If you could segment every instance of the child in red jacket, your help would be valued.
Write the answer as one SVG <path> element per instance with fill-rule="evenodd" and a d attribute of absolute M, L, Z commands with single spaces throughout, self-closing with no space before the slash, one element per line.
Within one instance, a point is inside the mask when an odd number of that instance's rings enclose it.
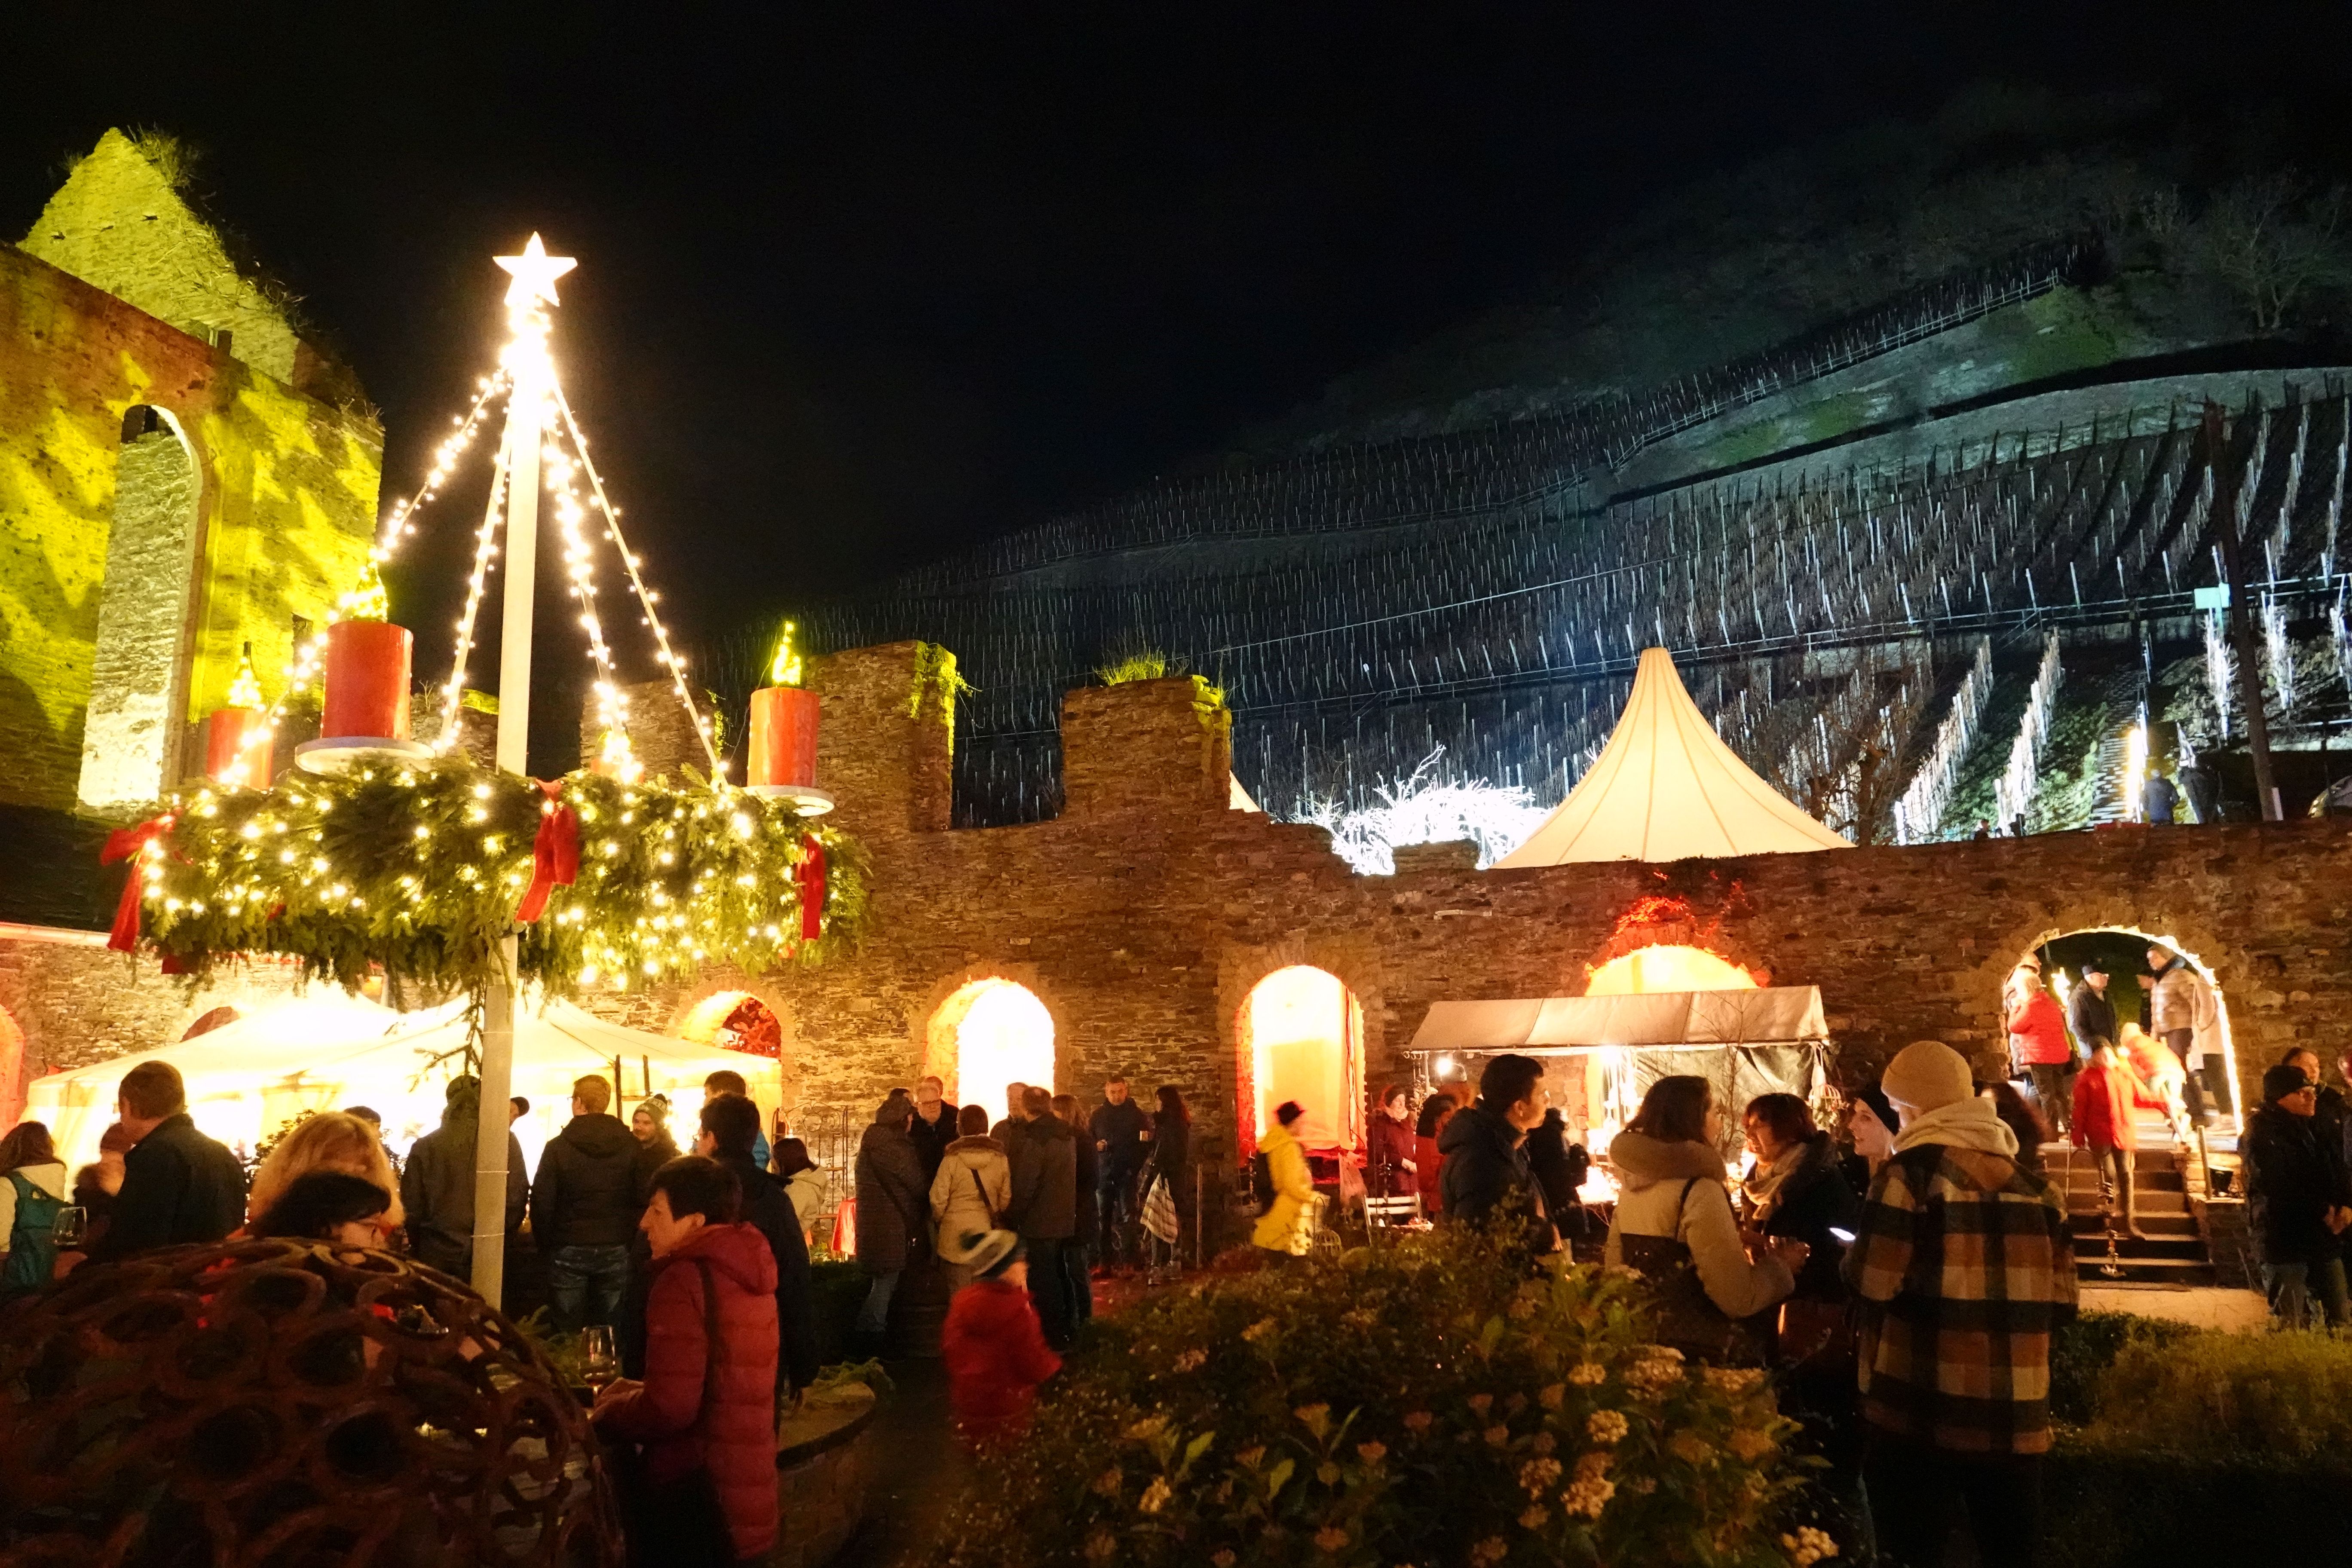
<path fill-rule="evenodd" d="M 1012 1231 L 993 1230 L 961 1238 L 975 1278 L 953 1297 L 942 1333 L 942 1356 L 950 1379 L 950 1398 L 963 1440 L 974 1451 L 1012 1444 L 1026 1431 L 1037 1385 L 1060 1370 L 1061 1360 L 1047 1345 L 1027 1288 L 1027 1269 L 1022 1239 Z"/>
<path fill-rule="evenodd" d="M 2136 1218 L 2132 1170 L 2137 1144 L 2133 1112 L 2138 1107 L 2170 1113 L 2171 1109 L 2165 1100 L 2148 1088 L 2118 1056 L 2113 1044 L 2103 1040 L 2094 1051 L 2090 1063 L 2077 1078 L 2073 1097 L 2072 1140 L 2075 1147 L 2090 1149 L 2103 1176 L 2112 1182 L 2120 1198 L 2126 1227 L 2133 1238 L 2148 1239 Z"/>

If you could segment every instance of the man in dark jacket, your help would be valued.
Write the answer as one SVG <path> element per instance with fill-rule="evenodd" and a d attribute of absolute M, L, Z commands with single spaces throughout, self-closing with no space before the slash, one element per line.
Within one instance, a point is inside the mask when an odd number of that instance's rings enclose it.
<path fill-rule="evenodd" d="M 912 1106 L 902 1091 L 895 1091 L 882 1103 L 862 1138 L 854 1168 L 856 1258 L 873 1282 L 854 1326 L 865 1354 L 879 1353 L 887 1331 L 890 1302 L 929 1218 L 928 1188 L 922 1180 L 920 1163 L 906 1130 L 912 1118 Z"/>
<path fill-rule="evenodd" d="M 1542 1121 L 1548 1105 L 1541 1062 L 1516 1053 L 1491 1058 L 1481 1074 L 1478 1101 L 1449 1120 L 1440 1140 L 1442 1216 L 1448 1224 L 1484 1225 L 1507 1207 L 1527 1216 L 1528 1247 L 1538 1253 L 1553 1251 L 1558 1244 L 1543 1197 L 1524 1146 L 1527 1134 Z"/>
<path fill-rule="evenodd" d="M 1076 1133 L 1052 1112 L 1050 1092 L 1033 1085 L 1024 1091 L 1023 1120 L 1005 1139 L 1011 1179 L 1011 1203 L 1003 1222 L 1021 1235 L 1028 1247 L 1030 1289 L 1049 1343 L 1058 1350 L 1069 1345 L 1075 1327 L 1075 1304 L 1070 1299 L 1062 1254 L 1077 1232 Z"/>
<path fill-rule="evenodd" d="M 923 1168 L 926 1192 L 937 1173 L 948 1144 L 957 1140 L 960 1108 L 943 1099 L 943 1081 L 936 1076 L 927 1076 L 919 1082 L 914 1098 L 914 1113 L 908 1124 L 908 1135 Z"/>
<path fill-rule="evenodd" d="M 629 1278 L 629 1243 L 642 1212 L 636 1203 L 634 1161 L 640 1146 L 625 1124 L 608 1113 L 612 1088 L 603 1077 L 592 1075 L 574 1081 L 571 1121 L 545 1146 L 530 1194 L 530 1221 L 538 1247 L 548 1266 L 551 1320 L 558 1331 L 574 1332 L 586 1323 L 616 1324 Z"/>
<path fill-rule="evenodd" d="M 447 1083 L 440 1126 L 416 1140 L 401 1169 L 400 1186 L 413 1255 L 416 1260 L 464 1280 L 471 1277 L 478 1094 L 478 1079 L 463 1074 Z M 521 1146 L 509 1130 L 504 1223 L 511 1256 L 530 1194 Z"/>
<path fill-rule="evenodd" d="M 1150 1118 L 1130 1098 L 1125 1078 L 1114 1075 L 1106 1081 L 1103 1102 L 1093 1110 L 1088 1122 L 1097 1163 L 1095 1199 L 1100 1226 L 1096 1251 L 1106 1267 L 1132 1262 L 1138 1209 L 1137 1181 L 1150 1147 Z"/>
<path fill-rule="evenodd" d="M 1584 1214 L 1579 1191 L 1588 1176 L 1591 1160 L 1585 1145 L 1570 1142 L 1561 1110 L 1549 1106 L 1540 1122 L 1527 1133 L 1523 1149 L 1529 1169 L 1545 1198 L 1546 1211 L 1562 1240 L 1571 1244 L 1587 1238 Z"/>
<path fill-rule="evenodd" d="M 2242 1146 L 2246 1179 L 2249 1219 L 2273 1312 L 2288 1327 L 2304 1327 L 2315 1296 L 2323 1306 L 2328 1326 L 2341 1327 L 2348 1321 L 2342 1236 L 2352 1217 L 2352 1183 L 2348 1183 L 2343 1154 L 2321 1138 L 2315 1116 L 2316 1089 L 2300 1067 L 2284 1064 L 2266 1069 L 2263 1079 L 2264 1107 L 2250 1120 Z"/>
<path fill-rule="evenodd" d="M 757 1106 L 740 1097 L 721 1097 L 704 1104 L 695 1152 L 716 1161 L 735 1174 L 741 1186 L 740 1221 L 752 1225 L 767 1239 L 777 1266 L 776 1306 L 781 1339 L 777 1389 L 780 1399 L 786 1390 L 803 1391 L 814 1381 L 818 1369 L 818 1342 L 814 1306 L 812 1269 L 804 1238 L 783 1183 L 758 1167 L 751 1154 L 761 1119 Z"/>
<path fill-rule="evenodd" d="M 246 1188 L 243 1168 L 232 1152 L 197 1130 L 185 1109 L 184 1086 L 178 1070 L 167 1063 L 150 1060 L 130 1069 L 119 1087 L 118 1122 L 134 1142 L 124 1157 L 124 1176 L 107 1229 L 87 1255 L 90 1261 L 109 1261 L 154 1248 L 223 1239 L 243 1222 Z"/>
<path fill-rule="evenodd" d="M 2120 1042 L 2116 1010 L 2107 993 L 2110 976 L 2103 962 L 2090 961 L 2080 966 L 2081 984 L 2073 991 L 2068 1003 L 2068 1023 L 2080 1052 L 2086 1056 L 2103 1040 L 2113 1045 Z"/>

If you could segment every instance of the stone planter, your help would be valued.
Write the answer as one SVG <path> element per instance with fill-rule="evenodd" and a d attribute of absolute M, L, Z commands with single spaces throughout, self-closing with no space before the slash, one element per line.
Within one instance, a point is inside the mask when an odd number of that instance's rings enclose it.
<path fill-rule="evenodd" d="M 777 1439 L 777 1498 L 779 1533 L 769 1568 L 816 1568 L 830 1561 L 857 1529 L 876 1477 L 877 1460 L 872 1433 L 877 1401 L 873 1390 L 860 1384 L 813 1394 L 780 1426 Z"/>

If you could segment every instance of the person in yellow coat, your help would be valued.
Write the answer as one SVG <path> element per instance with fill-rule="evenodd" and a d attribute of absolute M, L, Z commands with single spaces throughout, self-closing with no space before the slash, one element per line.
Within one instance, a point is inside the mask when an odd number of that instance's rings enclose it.
<path fill-rule="evenodd" d="M 1286 1101 L 1276 1110 L 1276 1125 L 1267 1131 L 1260 1149 L 1266 1158 L 1275 1196 L 1272 1206 L 1258 1219 L 1252 1237 L 1254 1246 L 1283 1258 L 1303 1257 L 1308 1252 L 1312 1237 L 1314 1185 L 1306 1153 L 1291 1129 L 1305 1113 L 1296 1101 Z"/>

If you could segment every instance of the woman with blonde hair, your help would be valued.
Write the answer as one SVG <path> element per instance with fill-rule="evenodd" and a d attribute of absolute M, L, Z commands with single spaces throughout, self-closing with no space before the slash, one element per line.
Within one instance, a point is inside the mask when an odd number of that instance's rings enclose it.
<path fill-rule="evenodd" d="M 269 1209 L 299 1177 L 315 1171 L 337 1171 L 373 1182 L 384 1190 L 390 1202 L 384 1217 L 392 1227 L 405 1223 L 397 1182 L 376 1131 L 362 1119 L 341 1111 L 320 1111 L 305 1118 L 288 1130 L 252 1177 L 247 1213 L 248 1227 Z"/>

